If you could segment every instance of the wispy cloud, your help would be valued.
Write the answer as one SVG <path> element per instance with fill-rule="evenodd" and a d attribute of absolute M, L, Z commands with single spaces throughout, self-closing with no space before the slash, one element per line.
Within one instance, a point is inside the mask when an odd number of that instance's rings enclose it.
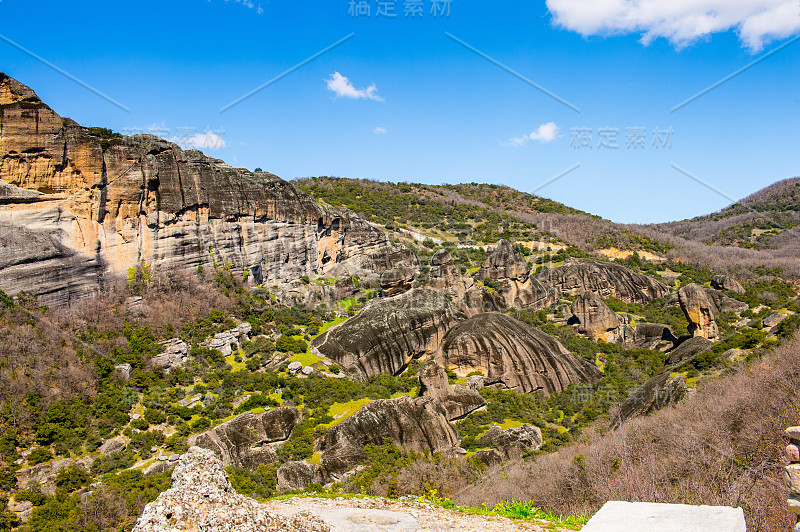
<path fill-rule="evenodd" d="M 387 129 L 383 127 L 376 127 L 373 129 L 373 133 L 377 135 L 384 134 L 387 132 Z"/>
<path fill-rule="evenodd" d="M 215 150 L 227 147 L 227 143 L 222 136 L 212 131 L 207 131 L 204 133 L 200 133 L 188 136 L 171 137 L 170 141 L 175 143 L 184 149 L 206 149 Z"/>
<path fill-rule="evenodd" d="M 504 145 L 514 147 L 520 147 L 525 145 L 530 141 L 537 141 L 541 143 L 550 143 L 558 137 L 559 127 L 553 122 L 548 122 L 541 125 L 531 133 L 520 136 L 509 138 L 507 141 L 503 142 Z"/>
<path fill-rule="evenodd" d="M 336 94 L 337 97 L 342 97 L 359 100 L 360 99 L 365 99 L 382 102 L 385 100 L 377 94 L 377 88 L 374 83 L 363 89 L 359 89 L 355 88 L 348 78 L 337 71 L 331 74 L 330 78 L 325 80 L 328 89 Z"/>
<path fill-rule="evenodd" d="M 547 0 L 546 4 L 554 18 L 555 24 L 586 36 L 591 35 L 642 33 L 642 43 L 648 44 L 657 38 L 664 37 L 679 48 L 711 34 L 735 29 L 744 45 L 754 51 L 760 51 L 766 43 L 774 39 L 787 37 L 800 31 L 800 8 L 796 0 L 606 0 Z"/>

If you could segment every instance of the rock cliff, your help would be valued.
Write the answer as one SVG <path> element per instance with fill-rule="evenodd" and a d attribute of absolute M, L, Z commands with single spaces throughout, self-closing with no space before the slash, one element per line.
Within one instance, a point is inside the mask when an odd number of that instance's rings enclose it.
<path fill-rule="evenodd" d="M 436 361 L 430 360 L 419 370 L 420 395 L 431 397 L 439 401 L 446 411 L 448 420 L 452 421 L 462 418 L 477 409 L 485 406 L 485 400 L 476 390 L 460 384 L 450 385 L 446 372 Z"/>
<path fill-rule="evenodd" d="M 484 376 L 484 385 L 496 385 L 526 393 L 541 390 L 547 394 L 563 391 L 572 383 L 594 382 L 602 376 L 600 370 L 592 364 L 571 353 L 553 337 L 504 314 L 491 312 L 478 315 L 458 324 L 449 331 L 443 341 L 436 359 L 462 377 L 479 370 Z"/>
<path fill-rule="evenodd" d="M 708 295 L 705 289 L 699 285 L 692 283 L 683 287 L 678 291 L 678 295 L 680 306 L 689 324 L 689 332 L 695 336 L 699 336 L 711 340 L 717 339 L 719 335 L 718 327 L 715 320 L 716 306 Z"/>
<path fill-rule="evenodd" d="M 125 275 L 130 268 L 144 263 L 151 267 L 169 267 L 193 273 L 200 265 L 209 270 L 216 264 L 230 264 L 238 273 L 248 272 L 251 281 L 295 279 L 303 275 L 321 274 L 351 263 L 353 269 L 374 265 L 360 260 L 369 253 L 381 258 L 389 244 L 386 236 L 349 211 L 320 205 L 293 185 L 269 173 L 235 168 L 195 150 L 184 151 L 174 144 L 150 135 L 113 136 L 96 129 L 88 129 L 60 116 L 41 101 L 31 89 L 0 72 L 0 273 L 0 289 L 8 293 L 33 292 L 49 305 L 62 305 L 95 292 L 109 275 Z M 382 271 L 379 261 L 370 261 Z"/>

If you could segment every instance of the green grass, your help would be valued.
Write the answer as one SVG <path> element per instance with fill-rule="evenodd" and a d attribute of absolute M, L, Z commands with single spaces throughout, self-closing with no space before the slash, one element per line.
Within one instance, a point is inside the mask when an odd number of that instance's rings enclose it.
<path fill-rule="evenodd" d="M 295 354 L 288 359 L 289 362 L 301 362 L 305 366 L 310 366 L 317 363 L 322 360 L 316 355 L 307 351 L 306 353 Z"/>
<path fill-rule="evenodd" d="M 340 316 L 330 321 L 326 322 L 320 327 L 318 336 L 322 334 L 332 327 L 342 323 L 348 319 L 347 317 L 342 317 Z"/>
<path fill-rule="evenodd" d="M 331 405 L 328 412 L 330 416 L 336 418 L 331 423 L 322 425 L 325 427 L 333 427 L 359 410 L 371 401 L 368 397 L 356 400 L 350 401 L 346 403 L 335 403 Z"/>

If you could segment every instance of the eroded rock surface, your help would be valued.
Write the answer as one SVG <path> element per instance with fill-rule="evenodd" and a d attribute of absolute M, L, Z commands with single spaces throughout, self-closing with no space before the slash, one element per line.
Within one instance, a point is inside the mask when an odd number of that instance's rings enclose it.
<path fill-rule="evenodd" d="M 326 476 L 338 475 L 366 458 L 364 446 L 368 444 L 382 445 L 388 437 L 398 446 L 407 450 L 418 452 L 433 452 L 447 450 L 458 445 L 459 441 L 455 428 L 448 422 L 447 413 L 440 402 L 430 397 L 420 397 L 414 398 L 403 396 L 398 398 L 372 401 L 360 410 L 332 428 L 324 436 L 320 444 L 322 469 Z"/>
<path fill-rule="evenodd" d="M 211 450 L 222 462 L 225 467 L 234 466 L 254 469 L 260 464 L 277 461 L 276 451 L 270 444 L 286 440 L 295 426 L 302 418 L 301 412 L 293 407 L 278 407 L 260 414 L 244 413 L 203 433 L 191 436 L 188 441 L 189 445 Z"/>
<path fill-rule="evenodd" d="M 712 288 L 719 290 L 726 290 L 737 293 L 745 293 L 744 287 L 733 277 L 725 275 L 718 275 L 713 277 L 711 284 Z"/>
<path fill-rule="evenodd" d="M 679 304 L 689 324 L 689 332 L 694 335 L 713 340 L 717 339 L 719 335 L 718 327 L 715 320 L 715 307 L 702 286 L 693 283 L 680 288 L 678 292 Z"/>
<path fill-rule="evenodd" d="M 330 329 L 315 339 L 311 347 L 320 354 L 333 360 L 346 372 L 352 376 L 368 378 L 381 373 L 397 374 L 403 371 L 411 360 L 436 351 L 443 337 L 453 324 L 466 318 L 463 312 L 455 307 L 444 294 L 422 288 L 416 288 L 408 292 L 392 298 L 377 300 L 370 303 L 357 314 L 338 327 Z"/>
<path fill-rule="evenodd" d="M 430 263 L 430 268 L 428 281 L 426 286 L 432 289 L 451 296 L 456 301 L 463 299 L 467 290 L 472 287 L 473 283 L 472 277 L 462 276 L 458 268 L 454 263 L 453 258 L 449 252 L 445 250 L 440 250 L 433 254 Z"/>
<path fill-rule="evenodd" d="M 419 370 L 420 396 L 432 397 L 440 402 L 446 411 L 448 420 L 453 421 L 463 417 L 485 405 L 485 400 L 476 390 L 460 384 L 450 385 L 444 368 L 439 365 L 435 360 L 430 360 Z"/>
<path fill-rule="evenodd" d="M 473 286 L 466 291 L 464 297 L 461 302 L 461 307 L 468 317 L 487 312 L 499 312 L 507 309 L 507 305 L 504 298 L 499 294 L 488 289 L 483 286 Z"/>
<path fill-rule="evenodd" d="M 443 341 L 436 360 L 453 370 L 461 377 L 477 370 L 484 375 L 484 385 L 496 385 L 525 392 L 540 390 L 547 394 L 563 391 L 572 383 L 593 383 L 601 377 L 601 371 L 589 362 L 571 353 L 553 337 L 501 313 L 483 313 L 458 324 L 449 331 Z"/>
<path fill-rule="evenodd" d="M 477 440 L 478 444 L 492 447 L 498 450 L 504 458 L 512 460 L 519 460 L 523 458 L 526 452 L 538 450 L 542 446 L 543 440 L 541 430 L 537 427 L 529 425 L 524 425 L 501 430 L 498 426 L 493 426 Z"/>
<path fill-rule="evenodd" d="M 579 295 L 588 291 L 594 292 L 603 298 L 613 297 L 629 303 L 645 303 L 655 299 L 666 297 L 670 292 L 669 287 L 660 281 L 633 271 L 623 266 L 613 263 L 590 259 L 569 259 L 565 264 L 545 271 L 537 276 L 540 281 L 554 286 L 564 293 L 572 295 Z"/>
<path fill-rule="evenodd" d="M 343 265 L 386 271 L 379 263 L 392 247 L 385 235 L 348 210 L 323 207 L 293 185 L 271 174 L 235 168 L 195 150 L 184 151 L 174 144 L 150 135 L 102 139 L 93 131 L 61 117 L 40 100 L 31 89 L 0 72 L 0 199 L 0 272 L 0 289 L 11 295 L 23 290 L 39 295 L 41 301 L 55 307 L 95 293 L 106 275 L 125 276 L 130 268 L 145 264 L 152 268 L 167 266 L 192 275 L 200 265 L 210 272 L 215 264 L 227 264 L 240 275 L 246 271 L 251 282 L 295 279 L 325 273 Z M 371 254 L 378 259 L 361 260 Z"/>
<path fill-rule="evenodd" d="M 625 340 L 625 327 L 618 317 L 595 292 L 584 292 L 572 305 L 573 320 L 568 323 L 574 324 L 578 333 L 583 335 L 613 343 Z"/>
<path fill-rule="evenodd" d="M 530 271 L 530 267 L 521 254 L 515 249 L 514 244 L 506 240 L 500 240 L 495 248 L 475 275 L 478 280 L 490 279 L 494 280 L 499 279 L 524 279 Z"/>
<path fill-rule="evenodd" d="M 688 390 L 685 377 L 681 375 L 671 376 L 671 368 L 662 371 L 647 381 L 634 392 L 620 407 L 618 415 L 614 419 L 613 425 L 617 426 L 634 417 L 648 414 L 680 401 L 687 395 Z"/>

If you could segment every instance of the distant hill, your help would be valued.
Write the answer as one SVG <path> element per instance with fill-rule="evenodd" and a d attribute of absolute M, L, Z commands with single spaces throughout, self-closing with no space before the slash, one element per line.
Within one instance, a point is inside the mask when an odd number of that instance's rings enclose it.
<path fill-rule="evenodd" d="M 717 213 L 679 222 L 652 225 L 618 224 L 554 201 L 505 186 L 473 183 L 437 185 L 383 182 L 361 179 L 316 177 L 295 180 L 299 187 L 317 199 L 336 206 L 344 206 L 391 230 L 409 230 L 420 236 L 465 245 L 493 244 L 498 238 L 520 241 L 545 239 L 556 244 L 568 245 L 588 254 L 616 258 L 635 252 L 653 259 L 668 259 L 703 265 L 719 273 L 732 273 L 744 278 L 758 277 L 767 274 L 796 278 L 800 272 L 800 239 L 795 228 L 800 222 L 799 202 L 800 179 L 784 180 L 764 189 Z"/>
<path fill-rule="evenodd" d="M 777 182 L 727 207 L 716 213 L 678 222 L 659 224 L 658 228 L 686 239 L 704 242 L 709 244 L 756 249 L 775 249 L 792 244 L 797 250 L 798 238 L 798 231 L 794 230 L 800 223 L 800 178 L 792 178 Z"/>

